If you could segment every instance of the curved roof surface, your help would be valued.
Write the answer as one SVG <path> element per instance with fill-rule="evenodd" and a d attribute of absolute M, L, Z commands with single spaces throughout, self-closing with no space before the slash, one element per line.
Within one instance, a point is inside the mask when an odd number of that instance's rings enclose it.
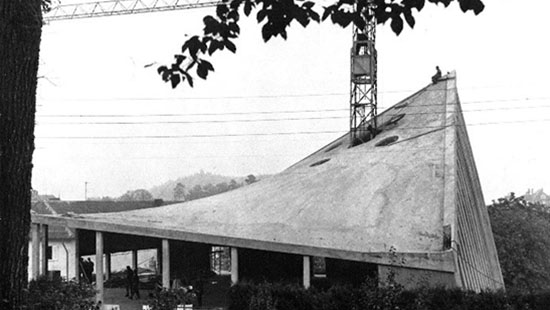
<path fill-rule="evenodd" d="M 452 114 L 456 110 L 447 108 L 458 104 L 454 73 L 435 84 L 431 84 L 379 115 L 378 123 L 382 130 L 373 140 L 350 148 L 348 133 L 278 174 L 239 189 L 203 199 L 166 206 L 115 213 L 84 214 L 77 217 L 57 217 L 57 223 L 79 228 L 145 235 L 218 244 L 276 250 L 314 255 L 313 249 L 324 251 L 325 256 L 344 257 L 343 253 L 385 253 L 392 246 L 402 253 L 434 253 L 443 251 L 443 229 L 445 219 L 446 179 L 449 163 L 444 160 L 452 142 L 446 134 Z M 386 146 L 375 146 L 381 141 L 394 135 L 398 140 Z M 41 216 L 45 223 L 48 217 L 55 222 L 52 216 Z M 388 121 L 399 118 L 395 124 Z"/>

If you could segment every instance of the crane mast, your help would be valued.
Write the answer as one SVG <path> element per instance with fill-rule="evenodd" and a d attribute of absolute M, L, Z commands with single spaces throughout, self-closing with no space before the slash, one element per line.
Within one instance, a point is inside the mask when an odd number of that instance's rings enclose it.
<path fill-rule="evenodd" d="M 370 0 L 367 7 L 367 14 L 370 18 L 367 19 L 365 28 L 361 29 L 355 26 L 353 28 L 353 44 L 351 49 L 350 92 L 350 138 L 351 146 L 359 145 L 373 138 L 377 133 L 377 54 L 375 46 L 376 34 L 376 20 L 374 14 L 374 2 Z"/>

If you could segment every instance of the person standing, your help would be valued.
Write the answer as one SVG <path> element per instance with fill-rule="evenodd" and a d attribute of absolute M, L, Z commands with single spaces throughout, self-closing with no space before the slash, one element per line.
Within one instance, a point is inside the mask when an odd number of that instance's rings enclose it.
<path fill-rule="evenodd" d="M 92 277 L 94 269 L 94 263 L 90 260 L 92 259 L 88 258 L 87 263 L 88 266 L 87 271 L 87 276 L 90 284 L 91 282 L 92 284 Z"/>
<path fill-rule="evenodd" d="M 133 294 L 133 279 L 134 273 L 130 266 L 127 266 L 126 269 L 126 293 L 125 297 L 127 297 L 131 298 Z"/>
<path fill-rule="evenodd" d="M 132 284 L 132 290 L 130 299 L 132 299 L 135 294 L 136 298 L 136 299 L 140 299 L 139 287 L 139 283 L 138 268 L 136 268 L 133 273 Z"/>

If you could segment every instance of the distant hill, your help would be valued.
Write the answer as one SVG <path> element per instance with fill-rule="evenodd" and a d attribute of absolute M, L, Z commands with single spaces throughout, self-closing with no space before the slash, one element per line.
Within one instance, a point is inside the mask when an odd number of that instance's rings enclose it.
<path fill-rule="evenodd" d="M 174 189 L 178 183 L 182 183 L 188 191 L 197 185 L 204 186 L 209 184 L 214 185 L 221 183 L 225 183 L 229 184 L 232 180 L 240 184 L 245 183 L 246 176 L 237 177 L 231 176 L 225 176 L 202 171 L 200 172 L 174 180 L 170 180 L 160 185 L 151 188 L 149 191 L 155 199 L 174 200 Z M 269 175 L 255 176 L 258 180 Z"/>

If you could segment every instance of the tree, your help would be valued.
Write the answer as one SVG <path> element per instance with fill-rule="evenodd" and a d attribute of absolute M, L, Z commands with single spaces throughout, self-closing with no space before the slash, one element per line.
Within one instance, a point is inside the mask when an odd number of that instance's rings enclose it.
<path fill-rule="evenodd" d="M 251 174 L 250 175 L 249 174 L 245 180 L 246 184 L 249 185 L 253 183 L 257 182 L 257 180 L 255 176 Z"/>
<path fill-rule="evenodd" d="M 0 4 L 0 237 L 0 309 L 17 309 L 23 304 L 23 292 L 27 285 L 28 239 L 30 223 L 32 157 L 34 148 L 34 132 L 37 77 L 39 58 L 39 47 L 41 38 L 42 16 L 41 10 L 44 3 L 40 0 L 17 1 L 13 0 L 2 0 Z"/>
<path fill-rule="evenodd" d="M 160 66 L 157 71 L 165 82 L 170 82 L 173 88 L 177 87 L 181 82 L 186 80 L 191 87 L 194 85 L 192 69 L 201 79 L 206 79 L 210 71 L 214 71 L 214 67 L 206 58 L 218 51 L 226 49 L 234 53 L 236 52 L 236 46 L 233 40 L 239 37 L 240 31 L 239 20 L 243 12 L 245 16 L 249 16 L 255 8 L 258 23 L 262 24 L 262 36 L 264 41 L 268 41 L 274 37 L 280 36 L 286 40 L 287 30 L 294 21 L 306 28 L 312 21 L 318 23 L 329 19 L 334 24 L 344 27 L 352 24 L 361 29 L 375 16 L 378 24 L 390 23 L 391 28 L 396 35 L 401 34 L 405 21 L 412 29 L 415 24 L 413 10 L 420 12 L 424 7 L 426 0 L 338 0 L 333 4 L 323 8 L 322 17 L 315 2 L 307 0 L 224 0 L 217 6 L 215 16 L 209 15 L 203 18 L 204 27 L 202 34 L 193 36 L 183 43 L 180 54 L 176 54 L 174 62 L 169 66 Z M 452 2 L 457 1 L 463 12 L 473 11 L 477 15 L 483 11 L 484 5 L 481 0 L 427 0 L 432 3 L 437 4 L 441 3 L 446 7 Z M 369 10 L 370 2 L 373 6 Z"/>
<path fill-rule="evenodd" d="M 508 197 L 499 199 L 487 208 L 490 219 L 505 284 L 507 291 L 517 293 L 532 293 L 550 289 L 550 252 L 550 215 L 544 206 L 528 203 L 521 197 L 517 198 L 512 194 Z"/>
<path fill-rule="evenodd" d="M 128 191 L 117 199 L 120 201 L 149 201 L 153 200 L 153 198 L 152 194 L 148 191 L 144 189 L 136 189 L 138 190 Z"/>
<path fill-rule="evenodd" d="M 184 185 L 181 183 L 177 183 L 177 184 L 174 188 L 174 195 L 173 199 L 177 201 L 184 201 L 185 199 L 185 185 Z"/>

